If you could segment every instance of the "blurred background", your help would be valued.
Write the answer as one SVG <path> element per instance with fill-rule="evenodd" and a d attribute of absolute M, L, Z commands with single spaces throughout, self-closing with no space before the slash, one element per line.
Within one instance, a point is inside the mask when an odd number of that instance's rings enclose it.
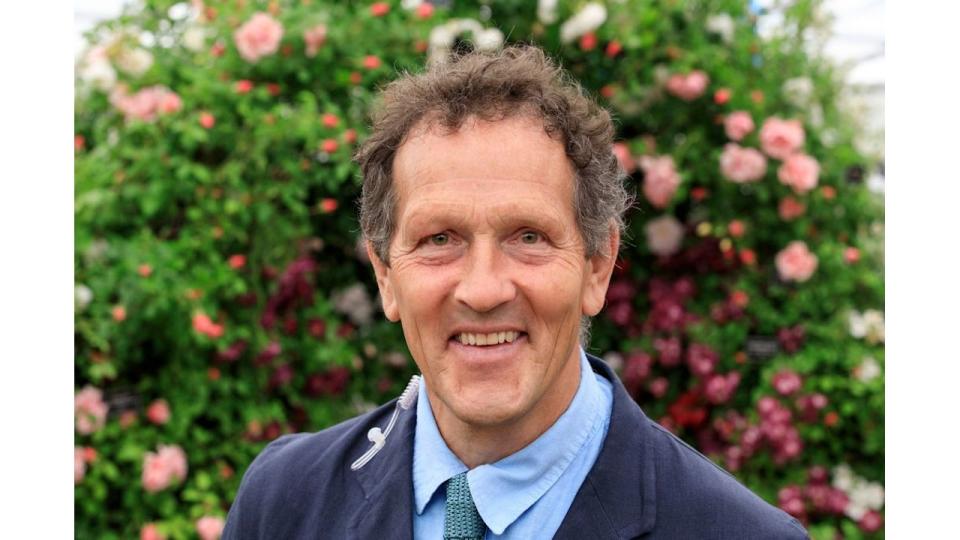
<path fill-rule="evenodd" d="M 604 312 L 595 318 L 588 351 L 610 362 L 647 415 L 687 440 L 754 490 L 805 523 L 814 538 L 883 538 L 884 513 L 884 166 L 884 2 L 831 1 L 761 2 L 739 1 L 478 2 L 176 1 L 76 2 L 75 177 L 75 509 L 77 538 L 217 538 L 245 468 L 266 443 L 287 432 L 319 430 L 396 397 L 415 370 L 398 327 L 384 321 L 369 265 L 358 245 L 356 206 L 360 178 L 350 156 L 367 134 L 367 115 L 379 88 L 403 69 L 415 71 L 457 49 L 492 50 L 512 42 L 537 42 L 564 65 L 617 119 L 616 153 L 638 198 Z"/>

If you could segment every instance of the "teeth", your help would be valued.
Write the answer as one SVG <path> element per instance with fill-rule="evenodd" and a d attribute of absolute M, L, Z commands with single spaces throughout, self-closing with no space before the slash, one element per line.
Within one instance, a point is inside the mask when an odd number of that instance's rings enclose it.
<path fill-rule="evenodd" d="M 514 342 L 519 336 L 519 332 L 513 331 L 504 331 L 485 334 L 460 333 L 457 338 L 463 345 L 480 346 L 488 346 Z"/>

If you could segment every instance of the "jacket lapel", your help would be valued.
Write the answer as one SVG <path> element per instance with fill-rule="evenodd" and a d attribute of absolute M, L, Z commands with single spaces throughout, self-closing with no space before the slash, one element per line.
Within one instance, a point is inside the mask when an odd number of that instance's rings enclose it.
<path fill-rule="evenodd" d="M 394 429 L 389 436 L 383 449 L 358 471 L 347 470 L 346 474 L 354 476 L 360 484 L 365 498 L 356 509 L 344 510 L 353 512 L 350 522 L 350 538 L 364 539 L 375 538 L 388 538 L 402 540 L 411 540 L 413 535 L 412 457 L 416 409 L 412 407 L 401 412 Z"/>
<path fill-rule="evenodd" d="M 587 355 L 593 370 L 609 380 L 613 386 L 613 402 L 610 425 L 600 455 L 577 494 L 555 537 L 557 539 L 592 538 L 605 539 L 634 538 L 652 530 L 655 519 L 656 507 L 655 503 L 656 483 L 653 454 L 644 435 L 649 421 L 609 367 L 599 359 Z"/>
<path fill-rule="evenodd" d="M 613 386 L 613 402 L 610 425 L 600 455 L 581 487 L 554 538 L 559 539 L 609 539 L 634 538 L 652 530 L 655 520 L 656 506 L 655 502 L 656 486 L 654 456 L 644 435 L 649 421 L 612 371 L 603 361 L 588 355 L 592 369 L 609 380 Z M 381 538 L 412 540 L 413 530 L 412 456 L 414 440 L 416 412 L 413 408 L 402 412 L 384 447 L 366 466 L 355 472 L 348 469 L 346 474 L 355 476 L 366 499 L 351 511 L 349 537 L 358 539 Z"/>

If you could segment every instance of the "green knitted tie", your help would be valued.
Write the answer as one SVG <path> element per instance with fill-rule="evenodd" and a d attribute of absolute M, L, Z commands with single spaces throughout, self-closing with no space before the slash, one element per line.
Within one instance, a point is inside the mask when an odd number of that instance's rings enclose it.
<path fill-rule="evenodd" d="M 443 540 L 483 540 L 486 531 L 486 527 L 477 510 L 470 492 L 466 471 L 453 477 L 447 482 L 446 493 L 446 502 Z"/>

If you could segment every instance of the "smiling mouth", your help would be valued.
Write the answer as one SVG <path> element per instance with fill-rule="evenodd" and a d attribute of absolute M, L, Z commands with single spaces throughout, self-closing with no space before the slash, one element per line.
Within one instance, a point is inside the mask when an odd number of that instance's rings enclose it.
<path fill-rule="evenodd" d="M 510 344 L 525 336 L 526 332 L 510 331 L 499 331 L 501 332 L 483 333 L 462 332 L 451 336 L 450 340 L 461 345 L 480 348 L 485 347 L 494 347 L 498 345 Z"/>

